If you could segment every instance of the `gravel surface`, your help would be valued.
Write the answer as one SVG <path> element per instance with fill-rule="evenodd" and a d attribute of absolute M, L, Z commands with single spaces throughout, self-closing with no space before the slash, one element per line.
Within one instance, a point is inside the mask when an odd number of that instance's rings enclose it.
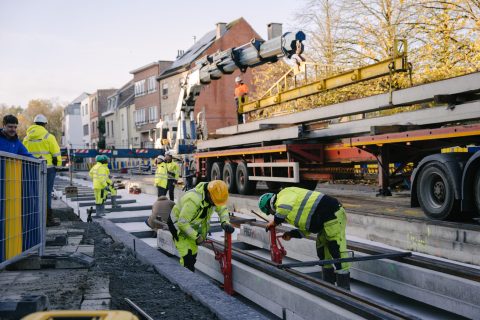
<path fill-rule="evenodd" d="M 83 243 L 90 244 L 94 243 L 95 266 L 89 271 L 98 271 L 102 274 L 108 274 L 110 281 L 110 294 L 112 298 L 111 309 L 131 310 L 123 298 L 129 298 L 152 317 L 156 319 L 216 319 L 215 315 L 202 305 L 193 299 L 156 272 L 153 267 L 143 264 L 133 256 L 132 252 L 121 243 L 115 243 L 97 223 L 86 223 L 79 221 L 71 211 L 65 210 L 55 211 L 54 216 L 64 221 L 78 221 L 72 222 L 72 227 L 85 229 Z"/>

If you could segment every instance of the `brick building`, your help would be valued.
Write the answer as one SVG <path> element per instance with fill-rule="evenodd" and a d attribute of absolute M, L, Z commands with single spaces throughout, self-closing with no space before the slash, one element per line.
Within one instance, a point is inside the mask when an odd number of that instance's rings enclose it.
<path fill-rule="evenodd" d="M 140 134 L 140 146 L 146 148 L 154 146 L 156 125 L 159 119 L 161 102 L 158 87 L 158 83 L 156 79 L 159 75 L 171 65 L 172 61 L 157 61 L 131 71 L 134 78 L 134 101 L 135 107 L 134 120 L 137 132 Z"/>
<path fill-rule="evenodd" d="M 160 84 L 162 106 L 161 111 L 161 116 L 164 121 L 173 125 L 175 118 L 175 111 L 179 97 L 180 85 L 197 59 L 213 53 L 242 45 L 254 38 L 260 39 L 261 38 L 244 18 L 240 18 L 230 23 L 217 23 L 216 28 L 206 34 L 191 47 L 187 50 L 167 69 L 158 77 Z M 236 107 L 234 101 L 234 97 L 235 77 L 239 75 L 243 78 L 245 83 L 252 89 L 251 81 L 252 77 L 251 70 L 247 69 L 245 73 L 241 74 L 238 70 L 230 75 L 223 75 L 221 79 L 204 86 L 201 93 L 196 102 L 195 109 L 195 115 L 202 111 L 204 115 L 207 124 L 206 128 L 209 133 L 214 132 L 218 128 L 237 124 Z"/>
<path fill-rule="evenodd" d="M 117 89 L 98 89 L 95 93 L 90 94 L 89 98 L 90 120 L 90 129 L 91 149 L 99 148 L 99 142 L 104 140 L 101 125 L 104 119 L 102 115 L 107 109 L 107 98 L 114 93 Z"/>

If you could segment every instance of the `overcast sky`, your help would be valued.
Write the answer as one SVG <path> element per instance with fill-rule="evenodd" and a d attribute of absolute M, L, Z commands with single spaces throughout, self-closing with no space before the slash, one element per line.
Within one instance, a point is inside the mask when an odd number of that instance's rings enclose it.
<path fill-rule="evenodd" d="M 261 36 L 266 37 L 266 25 L 270 22 L 284 22 L 284 30 L 291 29 L 294 14 L 303 3 L 297 0 L 244 0 L 238 1 L 222 0 L 180 0 L 174 1 L 148 0 L 0 0 L 0 104 L 26 106 L 29 100 L 39 98 L 70 102 L 82 92 L 91 92 L 101 88 L 118 88 L 131 79 L 129 71 L 157 60 L 174 60 L 178 49 L 186 49 L 193 44 L 193 36 L 199 38 L 214 28 L 216 22 L 229 22 L 243 16 Z"/>

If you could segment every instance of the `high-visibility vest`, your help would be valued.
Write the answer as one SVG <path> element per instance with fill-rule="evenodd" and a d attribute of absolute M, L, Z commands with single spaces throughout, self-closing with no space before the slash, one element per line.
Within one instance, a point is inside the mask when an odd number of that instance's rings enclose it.
<path fill-rule="evenodd" d="M 23 143 L 29 152 L 37 158 L 42 158 L 46 160 L 47 166 L 52 167 L 54 162 L 52 160 L 54 156 L 57 161 L 56 165 L 61 167 L 62 163 L 62 159 L 60 149 L 55 137 L 46 130 L 43 126 L 37 125 L 31 125 L 27 130 L 27 136 L 24 138 Z"/>
<path fill-rule="evenodd" d="M 195 188 L 190 190 L 182 196 L 178 203 L 173 208 L 170 217 L 177 231 L 182 232 L 188 237 L 194 241 L 200 233 L 205 239 L 209 226 L 210 218 L 214 211 L 216 211 L 220 218 L 221 223 L 225 222 L 229 222 L 229 216 L 227 206 L 213 206 L 209 204 L 205 198 L 205 186 L 208 182 L 203 182 L 198 184 Z M 202 217 L 203 210 L 207 210 L 206 214 Z"/>
<path fill-rule="evenodd" d="M 172 160 L 172 162 L 166 163 L 168 178 L 171 179 L 177 179 L 179 178 L 180 168 L 178 164 Z"/>
<path fill-rule="evenodd" d="M 166 188 L 167 186 L 168 179 L 167 168 L 167 164 L 164 162 L 162 162 L 158 164 L 157 167 L 155 174 L 155 181 L 154 179 L 155 186 Z"/>
<path fill-rule="evenodd" d="M 297 227 L 302 231 L 309 231 L 311 219 L 320 201 L 324 195 L 320 192 L 294 187 L 288 187 L 279 192 L 276 197 L 274 207 L 275 205 L 275 216 L 285 219 L 288 223 Z"/>
<path fill-rule="evenodd" d="M 110 183 L 111 185 L 111 180 L 109 179 L 109 175 L 110 173 L 107 164 L 103 164 L 99 162 L 92 167 L 92 168 L 89 172 L 89 174 L 93 182 L 93 188 L 96 189 L 102 189 L 106 188 Z"/>

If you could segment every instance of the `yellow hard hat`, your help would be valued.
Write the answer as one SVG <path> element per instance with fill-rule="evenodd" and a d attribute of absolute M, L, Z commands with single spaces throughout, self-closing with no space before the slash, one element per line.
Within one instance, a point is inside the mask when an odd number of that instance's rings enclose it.
<path fill-rule="evenodd" d="M 211 199 L 216 206 L 221 206 L 226 205 L 229 196 L 228 189 L 228 188 L 225 182 L 221 180 L 214 180 L 210 182 L 209 181 L 207 188 L 208 191 Z"/>

